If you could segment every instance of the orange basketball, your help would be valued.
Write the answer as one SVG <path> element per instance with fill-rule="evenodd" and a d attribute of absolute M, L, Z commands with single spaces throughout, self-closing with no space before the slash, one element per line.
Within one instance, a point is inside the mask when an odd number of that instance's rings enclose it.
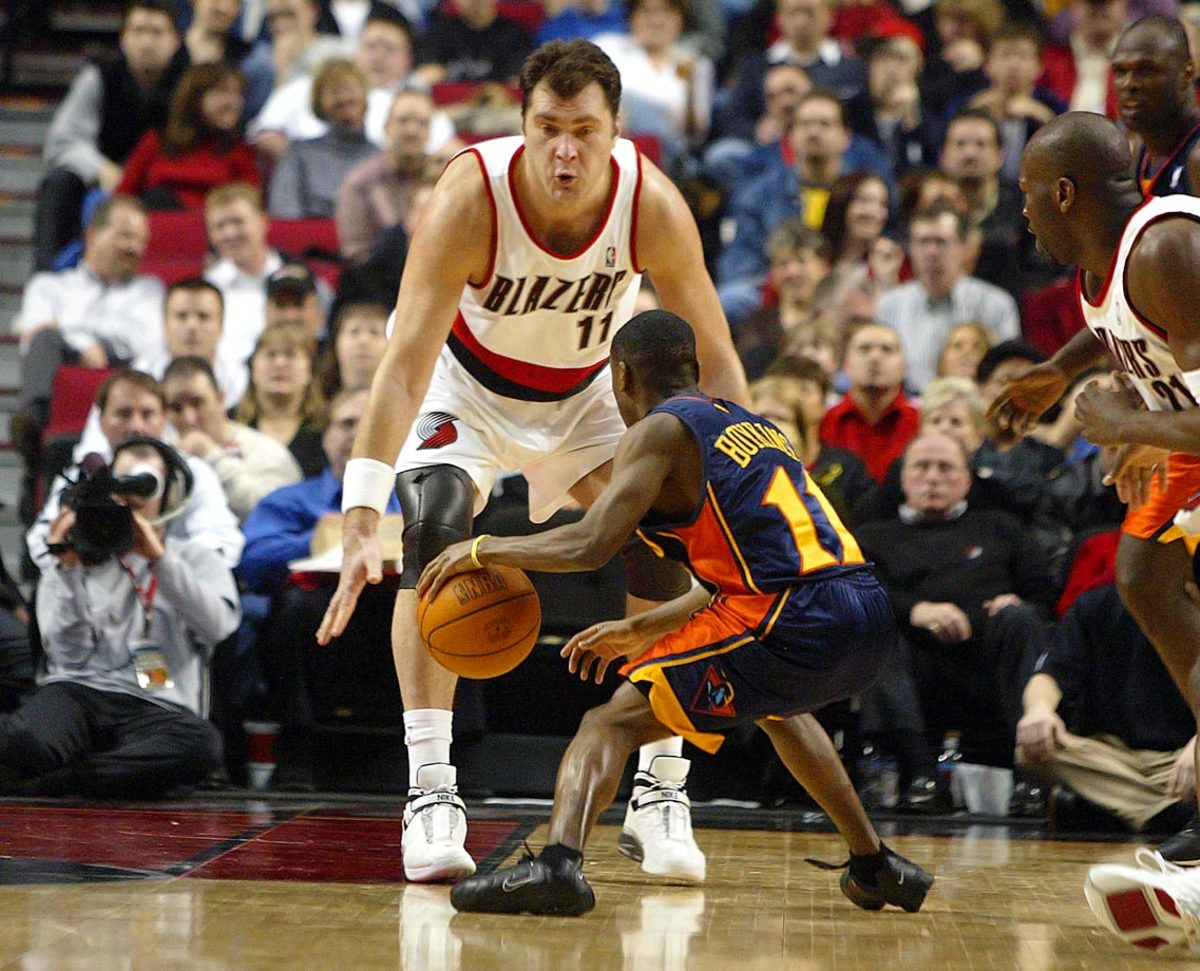
<path fill-rule="evenodd" d="M 527 575 L 519 569 L 505 566 L 493 566 L 457 575 L 443 586 L 431 600 L 424 598 L 419 602 L 418 619 L 422 639 L 431 654 L 440 664 L 458 675 L 475 679 L 493 678 L 512 670 L 528 656 L 538 636 L 541 620 L 540 601 Z"/>

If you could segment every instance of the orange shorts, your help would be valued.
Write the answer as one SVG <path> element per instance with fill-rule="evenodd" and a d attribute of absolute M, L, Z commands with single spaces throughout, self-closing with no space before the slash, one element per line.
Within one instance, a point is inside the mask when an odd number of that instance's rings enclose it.
<path fill-rule="evenodd" d="M 1159 492 L 1156 486 L 1152 488 L 1151 498 L 1145 505 L 1128 511 L 1122 526 L 1122 532 L 1140 538 L 1157 540 L 1163 544 L 1183 539 L 1189 552 L 1194 552 L 1200 542 L 1200 536 L 1187 535 L 1174 524 L 1174 517 L 1181 508 L 1194 504 L 1200 489 L 1200 456 L 1172 451 L 1169 460 L 1166 490 Z"/>

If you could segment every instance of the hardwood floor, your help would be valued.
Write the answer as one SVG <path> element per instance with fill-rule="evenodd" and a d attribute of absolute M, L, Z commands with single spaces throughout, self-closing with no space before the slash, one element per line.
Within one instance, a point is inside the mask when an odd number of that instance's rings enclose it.
<path fill-rule="evenodd" d="M 211 809 L 0 804 L 0 968 L 199 968 L 203 969 L 384 968 L 412 971 L 551 971 L 573 968 L 639 971 L 910 969 L 1018 969 L 1022 971 L 1190 967 L 1188 956 L 1144 955 L 1103 931 L 1087 908 L 1081 889 L 1086 868 L 1097 862 L 1132 862 L 1133 844 L 1049 841 L 1000 826 L 928 826 L 928 835 L 884 836 L 896 849 L 934 871 L 938 879 L 921 913 L 865 912 L 854 908 L 838 891 L 838 873 L 816 869 L 804 859 L 844 860 L 841 841 L 825 832 L 700 828 L 697 836 L 708 856 L 708 880 L 702 888 L 663 886 L 616 853 L 616 826 L 598 827 L 585 867 L 598 899 L 596 911 L 579 919 L 455 915 L 444 888 L 400 883 L 396 808 L 251 804 Z M 545 828 L 521 811 L 489 810 L 472 822 L 472 851 L 487 867 L 517 857 L 522 837 L 540 847 Z"/>

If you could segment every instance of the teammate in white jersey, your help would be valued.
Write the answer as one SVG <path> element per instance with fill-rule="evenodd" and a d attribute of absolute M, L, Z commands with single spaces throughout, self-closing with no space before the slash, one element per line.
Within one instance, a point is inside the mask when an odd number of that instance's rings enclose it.
<path fill-rule="evenodd" d="M 1116 572 L 1121 598 L 1158 651 L 1179 689 L 1200 718 L 1200 606 L 1187 595 L 1196 540 L 1175 524 L 1187 525 L 1187 507 L 1200 501 L 1200 230 L 1200 200 L 1178 195 L 1143 201 L 1125 136 L 1110 122 L 1092 113 L 1067 113 L 1047 124 L 1030 140 L 1022 159 L 1021 180 L 1027 219 L 1041 249 L 1061 264 L 1078 264 L 1081 307 L 1088 326 L 1047 361 L 1008 386 L 991 406 L 993 416 L 1021 432 L 1061 396 L 1071 378 L 1111 353 L 1124 377 L 1113 392 L 1091 385 L 1078 398 L 1077 415 L 1090 442 L 1121 449 L 1112 477 L 1129 508 L 1117 553 Z M 1194 824 L 1164 844 L 1152 870 L 1109 866 L 1093 867 L 1086 886 L 1089 903 L 1108 927 L 1123 938 L 1145 947 L 1185 940 L 1200 918 L 1200 871 L 1184 874 L 1170 860 L 1196 862 L 1200 831 Z M 1041 722 L 1048 743 L 1055 746 L 1052 716 Z"/>
<path fill-rule="evenodd" d="M 589 506 L 608 481 L 613 453 L 624 428 L 612 395 L 607 367 L 609 341 L 631 313 L 640 271 L 650 272 L 664 306 L 693 323 L 704 389 L 717 396 L 747 403 L 746 381 L 703 259 L 698 231 L 683 198 L 669 180 L 619 135 L 620 78 L 611 61 L 593 43 L 574 41 L 547 44 L 528 58 L 521 72 L 523 136 L 479 145 L 450 161 L 414 234 L 398 297 L 394 331 L 373 385 L 344 482 L 344 561 L 339 585 L 317 636 L 322 644 L 342 633 L 364 584 L 379 582 L 382 565 L 375 524 L 394 486 L 405 514 L 403 574 L 392 627 L 393 648 L 403 703 L 411 775 L 402 851 L 408 880 L 455 880 L 475 870 L 463 844 L 467 824 L 449 754 L 455 677 L 432 660 L 419 641 L 414 587 L 423 567 L 447 545 L 470 536 L 473 514 L 482 509 L 497 470 L 521 470 L 529 481 L 532 517 L 542 521 L 570 497 Z M 669 814 L 632 803 L 620 845 L 649 871 L 688 880 L 702 880 L 706 861 L 694 842 L 683 788 L 688 766 L 677 738 L 642 750 L 634 796 L 656 786 L 675 789 Z M 626 559 L 631 595 L 642 600 L 672 600 L 686 578 L 633 551 Z"/>

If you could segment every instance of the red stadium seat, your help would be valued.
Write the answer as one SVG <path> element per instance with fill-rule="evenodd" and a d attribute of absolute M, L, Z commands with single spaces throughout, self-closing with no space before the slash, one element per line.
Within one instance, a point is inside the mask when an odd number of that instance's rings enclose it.
<path fill-rule="evenodd" d="M 51 397 L 49 418 L 43 432 L 43 441 L 66 435 L 78 435 L 84 428 L 87 416 L 95 399 L 98 389 L 114 369 L 93 369 L 64 364 L 59 367 L 55 374 Z"/>
<path fill-rule="evenodd" d="M 273 219 L 268 228 L 268 243 L 288 256 L 303 260 L 311 270 L 336 290 L 339 282 L 342 268 L 335 220 L 330 219 Z"/>
<path fill-rule="evenodd" d="M 186 259 L 194 263 L 203 261 L 208 251 L 208 244 L 203 211 L 197 210 L 148 211 L 150 233 L 149 258 L 156 262 Z"/>
<path fill-rule="evenodd" d="M 140 272 L 155 276 L 166 286 L 188 277 L 200 275 L 204 268 L 204 257 L 170 258 L 161 258 L 156 252 L 154 256 L 143 261 Z"/>
<path fill-rule="evenodd" d="M 628 134 L 629 138 L 644 156 L 660 168 L 662 164 L 662 154 L 660 141 L 657 136 L 648 134 Z"/>

